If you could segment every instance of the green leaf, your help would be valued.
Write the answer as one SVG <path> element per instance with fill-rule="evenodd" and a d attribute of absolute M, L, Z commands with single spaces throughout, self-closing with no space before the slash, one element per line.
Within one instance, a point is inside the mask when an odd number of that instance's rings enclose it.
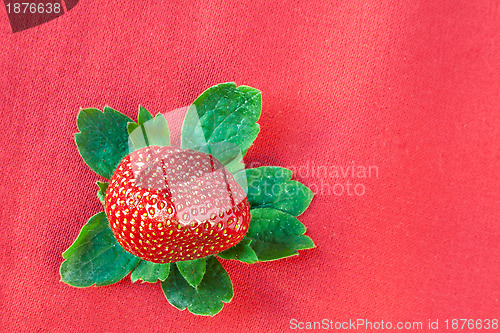
<path fill-rule="evenodd" d="M 140 126 L 137 123 L 133 122 L 129 122 L 127 125 L 127 131 L 129 135 L 137 128 Z"/>
<path fill-rule="evenodd" d="M 101 182 L 97 181 L 96 184 L 98 185 L 99 189 L 97 193 L 97 196 L 102 204 L 103 206 L 105 203 L 105 194 L 109 184 L 108 182 Z"/>
<path fill-rule="evenodd" d="M 184 261 L 180 261 L 176 263 L 178 269 L 181 274 L 185 279 L 191 286 L 195 287 L 200 284 L 202 280 L 206 270 L 206 258 L 200 258 L 194 260 Z"/>
<path fill-rule="evenodd" d="M 254 263 L 259 261 L 259 260 L 254 250 L 250 247 L 251 240 L 245 238 L 234 246 L 224 251 L 217 254 L 220 258 L 226 259 L 237 260 L 247 263 Z"/>
<path fill-rule="evenodd" d="M 62 281 L 72 286 L 79 287 L 88 287 L 93 285 L 100 286 L 109 285 L 118 282 L 137 266 L 141 259 L 124 250 L 119 244 L 110 228 L 109 223 L 104 212 L 100 212 L 89 219 L 86 225 L 84 225 L 80 233 L 75 241 L 63 254 L 65 261 L 61 264 L 60 273 Z"/>
<path fill-rule="evenodd" d="M 237 146 L 243 157 L 259 133 L 260 127 L 256 122 L 260 118 L 262 103 L 260 91 L 248 86 L 237 86 L 233 83 L 224 83 L 209 88 L 197 98 L 188 110 L 183 124 L 181 136 L 181 148 L 202 151 L 210 144 L 219 143 L 231 144 Z M 225 156 L 215 156 L 221 163 L 225 164 Z"/>
<path fill-rule="evenodd" d="M 145 133 L 143 126 L 133 123 L 129 123 L 127 126 L 127 130 L 129 133 L 129 149 L 131 152 L 145 147 L 149 146 L 149 142 Z"/>
<path fill-rule="evenodd" d="M 313 197 L 313 192 L 304 185 L 296 181 L 290 180 L 292 176 L 292 171 L 281 167 L 270 167 L 266 166 L 241 171 L 235 174 L 235 179 L 241 185 L 246 180 L 246 185 L 248 189 L 247 197 L 252 208 L 272 208 L 283 211 L 292 215 L 297 216 L 303 213 L 309 205 Z"/>
<path fill-rule="evenodd" d="M 131 276 L 131 281 L 134 282 L 141 280 L 145 282 L 155 283 L 159 280 L 162 281 L 166 280 L 169 274 L 171 265 L 169 263 L 165 264 L 154 263 L 149 261 L 142 260 L 138 266 L 132 271 Z"/>
<path fill-rule="evenodd" d="M 168 278 L 163 282 L 161 284 L 163 292 L 169 303 L 180 310 L 186 309 L 192 302 L 197 289 L 193 287 L 183 278 L 176 265 L 171 265 L 171 269 Z"/>
<path fill-rule="evenodd" d="M 129 146 L 131 151 L 146 147 L 155 145 L 160 146 L 170 146 L 170 135 L 167 122 L 162 114 L 158 114 L 153 118 L 151 114 L 144 108 L 140 105 L 138 119 L 138 124 L 134 123 L 129 123 L 127 126 L 127 130 L 129 134 L 130 138 Z"/>
<path fill-rule="evenodd" d="M 153 119 L 153 117 L 151 113 L 143 107 L 141 106 L 139 106 L 138 119 L 138 124 L 141 125 Z"/>
<path fill-rule="evenodd" d="M 165 118 L 162 114 L 156 114 L 155 118 L 143 124 L 144 129 L 148 137 L 149 143 L 150 145 L 163 146 L 170 146 L 170 135 L 167 122 Z"/>
<path fill-rule="evenodd" d="M 241 171 L 245 169 L 245 166 L 243 162 L 241 162 L 241 159 L 237 159 L 237 158 L 224 164 L 224 165 L 228 170 L 228 171 L 234 175 L 236 173 Z M 242 187 L 245 191 L 246 193 L 246 187 L 243 185 Z"/>
<path fill-rule="evenodd" d="M 249 229 L 245 238 L 251 241 L 250 245 L 255 252 L 260 261 L 269 261 L 291 256 L 297 255 L 299 250 L 314 248 L 315 246 L 313 242 L 309 237 L 304 235 L 306 228 L 296 217 L 281 211 L 269 208 L 258 208 L 251 210 L 251 221 Z"/>
<path fill-rule="evenodd" d="M 80 154 L 89 167 L 98 174 L 108 179 L 110 179 L 117 166 L 124 157 L 129 153 L 127 129 L 127 123 L 132 121 L 130 118 L 111 108 L 106 106 L 103 113 L 97 109 L 81 109 L 77 118 L 77 126 L 80 132 L 75 135 L 75 140 Z"/>
<path fill-rule="evenodd" d="M 245 166 L 242 162 L 243 156 L 240 147 L 230 142 L 218 142 L 214 143 L 209 143 L 205 146 L 199 147 L 198 151 L 211 155 L 224 165 L 230 173 L 234 174 L 245 169 Z"/>
<path fill-rule="evenodd" d="M 223 304 L 230 302 L 233 296 L 233 290 L 230 278 L 225 270 L 215 257 L 211 256 L 206 259 L 206 272 L 200 284 L 196 287 L 192 287 L 183 277 L 175 265 L 172 265 L 171 271 L 169 276 L 162 284 L 162 289 L 168 301 L 175 307 L 181 310 L 188 309 L 192 314 L 213 316 L 222 310 Z"/>

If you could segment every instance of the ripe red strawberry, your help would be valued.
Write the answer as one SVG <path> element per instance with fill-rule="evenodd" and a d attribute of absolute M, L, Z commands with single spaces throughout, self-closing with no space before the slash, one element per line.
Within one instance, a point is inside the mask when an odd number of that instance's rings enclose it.
<path fill-rule="evenodd" d="M 250 222 L 250 208 L 245 193 L 225 167 L 220 162 L 210 155 L 194 151 L 167 147 L 152 146 L 137 150 L 124 158 L 118 166 L 110 181 L 105 197 L 105 209 L 114 235 L 125 250 L 146 260 L 158 263 L 166 263 L 194 259 L 218 253 L 236 244 L 244 237 Z"/>

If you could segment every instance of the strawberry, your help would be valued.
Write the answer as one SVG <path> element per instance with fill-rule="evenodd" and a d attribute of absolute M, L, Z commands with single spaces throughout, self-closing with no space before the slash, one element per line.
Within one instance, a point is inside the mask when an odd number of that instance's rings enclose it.
<path fill-rule="evenodd" d="M 218 253 L 237 244 L 245 235 L 250 223 L 250 207 L 245 193 L 225 167 L 211 155 L 190 150 L 168 147 L 150 146 L 138 150 L 126 156 L 118 166 L 113 175 L 105 195 L 105 208 L 111 228 L 121 246 L 129 252 L 145 260 L 157 263 L 165 263 L 195 259 Z"/>

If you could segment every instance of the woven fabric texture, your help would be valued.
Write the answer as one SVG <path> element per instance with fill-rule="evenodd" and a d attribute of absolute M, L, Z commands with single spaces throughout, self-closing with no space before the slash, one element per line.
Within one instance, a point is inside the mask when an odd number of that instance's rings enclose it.
<path fill-rule="evenodd" d="M 14 34 L 5 11 L 0 9 L 0 106 L 0 331 L 12 332 L 292 332 L 292 319 L 302 322 L 327 320 L 422 321 L 425 329 L 429 320 L 461 318 L 486 319 L 500 316 L 500 146 L 500 8 L 497 1 L 211 1 L 80 1 L 75 8 L 53 21 Z M 260 134 L 245 158 L 248 166 L 273 165 L 295 169 L 294 177 L 317 192 L 309 209 L 300 218 L 317 247 L 285 260 L 250 265 L 222 260 L 234 283 L 235 297 L 216 317 L 199 317 L 172 307 L 163 296 L 159 284 L 131 283 L 128 277 L 113 286 L 77 289 L 60 282 L 61 253 L 70 246 L 89 217 L 102 210 L 95 181 L 104 180 L 89 169 L 78 154 L 73 137 L 79 108 L 110 106 L 136 119 L 139 103 L 156 115 L 186 106 L 211 85 L 231 81 L 261 89 L 263 105 Z"/>

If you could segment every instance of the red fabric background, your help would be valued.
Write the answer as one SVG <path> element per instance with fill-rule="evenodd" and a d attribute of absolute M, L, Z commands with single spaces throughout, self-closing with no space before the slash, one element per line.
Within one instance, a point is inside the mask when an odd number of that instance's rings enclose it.
<path fill-rule="evenodd" d="M 1 97 L 0 138 L 1 195 L 0 262 L 0 308 L 2 330 L 48 332 L 105 331 L 183 332 L 290 331 L 290 318 L 306 321 L 358 319 L 426 322 L 430 319 L 500 317 L 500 266 L 500 174 L 500 8 L 496 1 L 210 1 L 81 1 L 72 11 L 48 23 L 13 35 L 4 9 L 0 10 Z M 262 131 L 247 156 L 247 163 L 304 168 L 294 177 L 311 187 L 347 181 L 305 172 L 307 166 L 376 165 L 379 178 L 349 179 L 366 187 L 364 196 L 330 195 L 325 185 L 301 219 L 318 246 L 290 259 L 253 265 L 222 261 L 234 281 L 235 297 L 215 318 L 197 317 L 169 306 L 158 285 L 131 283 L 128 278 L 113 286 L 83 289 L 71 288 L 58 280 L 62 255 L 89 217 L 101 210 L 94 182 L 101 179 L 86 166 L 75 148 L 74 137 L 78 108 L 109 105 L 135 118 L 140 103 L 154 113 L 165 112 L 190 104 L 207 87 L 227 80 L 259 88 L 263 93 Z"/>

